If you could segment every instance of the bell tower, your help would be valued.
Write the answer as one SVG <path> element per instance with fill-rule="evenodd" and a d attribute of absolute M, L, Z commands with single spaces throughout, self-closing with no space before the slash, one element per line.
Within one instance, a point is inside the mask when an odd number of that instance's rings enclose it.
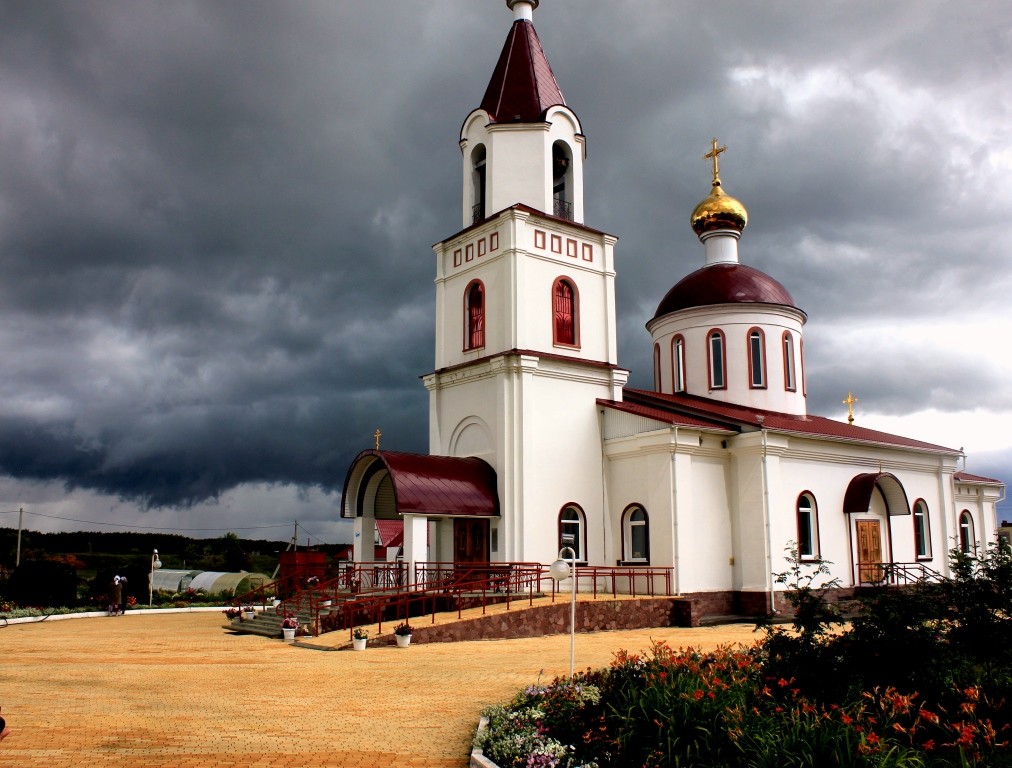
<path fill-rule="evenodd" d="M 479 108 L 469 115 L 462 126 L 460 140 L 463 164 L 463 226 L 467 227 L 513 204 L 521 203 L 563 219 L 583 223 L 583 164 L 585 157 L 585 143 L 579 119 L 567 106 L 533 24 L 532 17 L 539 0 L 509 0 L 508 4 L 514 12 L 514 21 Z"/>
<path fill-rule="evenodd" d="M 436 245 L 436 332 L 435 371 L 423 379 L 430 394 L 430 454 L 483 457 L 496 470 L 502 518 L 491 532 L 490 554 L 494 560 L 552 560 L 558 552 L 558 514 L 569 501 L 603 526 L 598 398 L 618 400 L 629 372 L 617 368 L 614 249 L 617 238 L 583 224 L 585 140 L 579 118 L 567 105 L 532 22 L 539 0 L 506 0 L 514 20 L 479 107 L 464 119 L 459 138 L 462 160 L 462 230 Z"/>

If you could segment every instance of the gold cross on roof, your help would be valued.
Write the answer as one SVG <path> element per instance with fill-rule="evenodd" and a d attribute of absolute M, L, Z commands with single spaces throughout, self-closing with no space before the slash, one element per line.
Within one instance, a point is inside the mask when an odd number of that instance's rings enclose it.
<path fill-rule="evenodd" d="M 717 138 L 713 138 L 711 144 L 711 151 L 703 156 L 703 159 L 712 159 L 713 171 L 713 186 L 720 186 L 719 169 L 719 154 L 727 151 L 727 146 L 718 146 Z"/>
<path fill-rule="evenodd" d="M 379 428 L 377 428 L 374 434 L 375 442 L 375 449 L 378 450 L 380 449 L 380 439 L 382 434 Z"/>
<path fill-rule="evenodd" d="M 847 397 L 841 402 L 848 406 L 848 424 L 854 424 L 854 411 L 853 407 L 856 402 L 858 402 L 858 398 L 854 397 L 852 393 L 849 391 Z"/>

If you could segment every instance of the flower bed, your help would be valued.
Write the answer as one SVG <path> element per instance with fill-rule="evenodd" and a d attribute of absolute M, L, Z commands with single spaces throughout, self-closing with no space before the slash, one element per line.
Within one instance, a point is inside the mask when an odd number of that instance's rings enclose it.
<path fill-rule="evenodd" d="M 989 700 L 977 686 L 958 691 L 956 710 L 945 711 L 913 694 L 902 694 L 893 689 L 865 693 L 849 705 L 819 705 L 806 698 L 790 679 L 769 680 L 763 677 L 761 646 L 745 650 L 721 649 L 713 653 L 675 650 L 656 643 L 645 656 L 619 653 L 608 670 L 596 670 L 524 689 L 508 704 L 487 708 L 488 727 L 475 737 L 475 746 L 502 768 L 536 766 L 572 768 L 579 766 L 658 766 L 691 765 L 697 768 L 733 766 L 878 766 L 896 768 L 932 766 L 1010 766 L 1007 716 L 1002 703 Z"/>
<path fill-rule="evenodd" d="M 692 766 L 696 768 L 810 766 L 897 768 L 1012 768 L 1012 551 L 994 545 L 976 556 L 952 552 L 951 577 L 872 593 L 848 628 L 843 628 L 836 607 L 827 603 L 826 563 L 803 563 L 792 550 L 789 571 L 776 575 L 795 611 L 793 632 L 767 625 L 765 638 L 750 649 L 721 648 L 714 653 L 676 650 L 656 643 L 644 656 L 619 652 L 610 667 L 527 688 L 506 705 L 487 708 L 488 727 L 477 734 L 473 744 L 502 768 L 529 767 Z"/>

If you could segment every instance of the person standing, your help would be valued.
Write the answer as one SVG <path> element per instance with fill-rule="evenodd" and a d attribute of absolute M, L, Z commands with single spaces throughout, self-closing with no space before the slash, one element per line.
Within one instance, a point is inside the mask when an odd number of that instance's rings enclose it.
<path fill-rule="evenodd" d="M 115 575 L 112 581 L 111 590 L 111 594 L 109 610 L 112 615 L 118 615 L 123 601 L 123 588 L 120 575 Z"/>
<path fill-rule="evenodd" d="M 128 595 L 127 597 L 126 590 L 127 578 L 124 576 L 119 576 L 121 589 L 120 602 L 120 615 L 125 615 L 127 607 Z"/>

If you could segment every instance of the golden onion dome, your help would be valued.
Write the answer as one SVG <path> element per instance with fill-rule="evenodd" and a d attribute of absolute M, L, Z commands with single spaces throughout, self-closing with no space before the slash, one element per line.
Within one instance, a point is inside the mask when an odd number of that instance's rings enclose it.
<path fill-rule="evenodd" d="M 741 202 L 723 191 L 718 177 L 714 182 L 710 195 L 698 204 L 691 214 L 691 226 L 698 237 L 707 232 L 723 229 L 730 229 L 741 232 L 747 224 L 747 211 Z"/>

